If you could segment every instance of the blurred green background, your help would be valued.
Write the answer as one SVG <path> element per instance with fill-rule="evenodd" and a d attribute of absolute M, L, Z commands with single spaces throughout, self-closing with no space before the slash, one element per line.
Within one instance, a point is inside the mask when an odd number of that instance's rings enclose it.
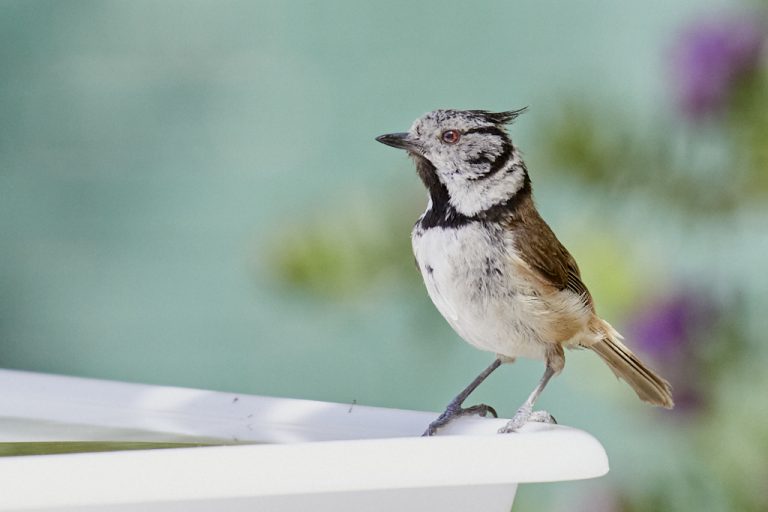
<path fill-rule="evenodd" d="M 565 372 L 551 384 L 540 403 L 563 423 L 592 431 L 606 446 L 613 466 L 609 476 L 599 481 L 522 487 L 516 510 L 768 510 L 767 314 L 768 124 L 765 2 L 660 1 L 634 2 L 416 2 L 0 1 L 0 365 L 9 368 L 272 395 L 438 411 L 493 358 L 462 343 L 429 302 L 410 254 L 409 231 L 427 199 L 408 158 L 373 141 L 378 134 L 405 130 L 416 117 L 435 108 L 530 109 L 511 130 L 526 156 L 540 210 L 579 262 L 600 310 L 643 356 L 673 382 L 678 407 L 669 413 L 646 407 L 590 353 L 570 352 Z M 543 370 L 538 362 L 521 361 L 498 372 L 473 395 L 509 417 L 528 394 Z"/>

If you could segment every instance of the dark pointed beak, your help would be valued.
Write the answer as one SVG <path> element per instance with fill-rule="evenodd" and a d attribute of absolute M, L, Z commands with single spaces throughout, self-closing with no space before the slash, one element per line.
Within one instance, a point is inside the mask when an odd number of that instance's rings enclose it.
<path fill-rule="evenodd" d="M 393 133 L 379 136 L 375 139 L 381 143 L 392 147 L 409 151 L 418 152 L 419 148 L 410 137 L 409 133 Z"/>

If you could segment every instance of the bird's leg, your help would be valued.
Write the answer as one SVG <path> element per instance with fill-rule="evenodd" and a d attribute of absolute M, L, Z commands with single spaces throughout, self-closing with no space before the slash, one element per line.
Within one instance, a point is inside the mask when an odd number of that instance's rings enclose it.
<path fill-rule="evenodd" d="M 512 419 L 503 427 L 497 432 L 502 433 L 506 433 L 515 432 L 527 422 L 532 421 L 550 423 L 556 423 L 555 418 L 545 411 L 533 411 L 533 407 L 539 396 L 546 386 L 549 381 L 556 373 L 555 369 L 548 363 L 544 373 L 540 381 L 524 403 L 516 412 Z"/>
<path fill-rule="evenodd" d="M 431 436 L 435 434 L 438 429 L 444 426 L 457 417 L 468 415 L 477 414 L 481 416 L 485 416 L 489 413 L 498 418 L 496 411 L 492 407 L 485 404 L 480 404 L 467 408 L 461 408 L 462 404 L 473 391 L 495 370 L 502 364 L 501 359 L 497 358 L 462 391 L 450 402 L 443 413 L 434 421 L 430 424 L 422 436 Z"/>

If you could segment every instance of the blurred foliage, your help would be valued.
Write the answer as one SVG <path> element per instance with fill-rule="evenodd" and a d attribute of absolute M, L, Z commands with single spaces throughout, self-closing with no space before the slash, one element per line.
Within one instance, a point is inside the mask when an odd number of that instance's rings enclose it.
<path fill-rule="evenodd" d="M 766 128 L 768 97 L 764 87 L 750 100 L 766 105 L 765 109 L 748 110 L 749 114 L 730 124 L 683 127 L 662 116 L 647 133 L 638 133 L 631 120 L 576 101 L 567 102 L 551 121 L 542 124 L 539 139 L 544 145 L 535 150 L 548 167 L 577 178 L 593 186 L 613 190 L 626 190 L 651 196 L 653 200 L 689 215 L 717 215 L 735 210 L 747 201 L 760 201 L 765 199 L 768 188 L 764 172 L 766 161 L 765 146 L 760 138 Z M 701 160 L 701 144 L 707 144 L 705 151 L 711 156 Z M 698 136 L 698 129 L 707 132 Z"/>
<path fill-rule="evenodd" d="M 751 76 L 745 78 L 734 90 L 731 109 L 727 112 L 726 129 L 734 148 L 734 154 L 743 156 L 738 163 L 748 169 L 746 180 L 744 188 L 748 193 L 747 198 L 754 194 L 764 200 L 768 189 L 768 69 L 759 69 Z"/>
<path fill-rule="evenodd" d="M 764 201 L 768 194 L 768 69 L 765 65 L 765 29 L 760 16 L 734 15 L 726 14 L 714 19 L 699 20 L 683 31 L 676 46 L 670 76 L 675 80 L 669 87 L 677 93 L 673 110 L 654 117 L 646 131 L 638 131 L 638 122 L 629 115 L 612 112 L 610 107 L 590 105 L 578 100 L 567 101 L 552 120 L 542 125 L 539 138 L 544 144 L 537 149 L 549 166 L 577 177 L 592 186 L 628 190 L 648 195 L 690 215 L 718 215 Z"/>
<path fill-rule="evenodd" d="M 405 209 L 390 211 L 372 198 L 366 201 L 348 200 L 345 210 L 335 209 L 314 215 L 302 221 L 296 220 L 281 226 L 281 231 L 275 238 L 266 257 L 272 275 L 280 283 L 322 298 L 345 299 L 375 287 L 382 282 L 411 285 L 418 281 L 410 245 L 410 239 L 407 234 L 413 225 L 413 215 Z M 414 201 L 414 212 L 419 208 Z"/>

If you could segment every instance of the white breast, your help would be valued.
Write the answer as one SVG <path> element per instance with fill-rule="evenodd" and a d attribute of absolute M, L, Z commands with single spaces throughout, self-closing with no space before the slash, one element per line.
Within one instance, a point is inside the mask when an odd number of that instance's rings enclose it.
<path fill-rule="evenodd" d="M 470 223 L 456 228 L 444 228 L 438 227 L 422 230 L 417 225 L 412 236 L 413 249 L 429 295 L 436 307 L 461 337 L 477 348 L 512 358 L 520 356 L 543 359 L 549 343 L 555 340 L 543 340 L 543 334 L 550 330 L 551 314 L 550 306 L 539 297 L 532 283 L 514 269 L 509 251 L 514 251 L 514 242 L 512 233 L 480 223 Z"/>

